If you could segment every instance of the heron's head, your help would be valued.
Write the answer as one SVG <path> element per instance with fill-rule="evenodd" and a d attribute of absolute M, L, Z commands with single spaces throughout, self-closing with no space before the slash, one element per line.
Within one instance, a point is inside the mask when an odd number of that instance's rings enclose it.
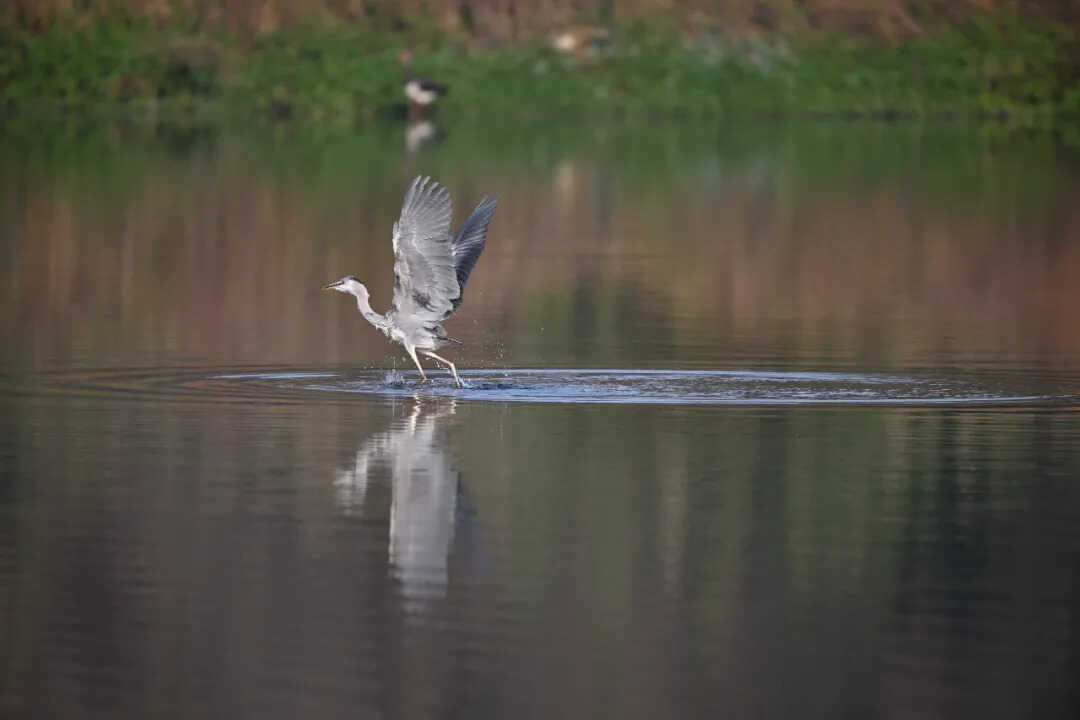
<path fill-rule="evenodd" d="M 325 290 L 334 290 L 359 297 L 368 294 L 367 289 L 362 282 L 352 275 L 348 275 L 337 281 L 330 283 L 322 288 Z"/>

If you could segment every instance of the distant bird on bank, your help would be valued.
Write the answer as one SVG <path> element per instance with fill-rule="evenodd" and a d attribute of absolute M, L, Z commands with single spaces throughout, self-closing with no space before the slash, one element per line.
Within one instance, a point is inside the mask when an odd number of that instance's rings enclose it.
<path fill-rule="evenodd" d="M 411 121 L 419 118 L 427 108 L 431 106 L 448 92 L 448 87 L 444 84 L 427 77 L 416 74 L 411 69 L 412 53 L 408 50 L 402 50 L 399 56 L 403 69 L 403 91 L 409 102 L 409 114 Z"/>
<path fill-rule="evenodd" d="M 428 177 L 416 177 L 406 192 L 399 219 L 394 225 L 392 239 L 395 256 L 393 306 L 384 316 L 374 312 L 370 305 L 368 289 L 354 276 L 350 275 L 323 287 L 356 296 L 359 310 L 370 323 L 393 341 L 402 344 L 417 367 L 424 383 L 427 378 L 417 356 L 417 351 L 449 367 L 458 386 L 462 386 L 453 362 L 433 352 L 447 342 L 462 344 L 447 335 L 442 324 L 462 304 L 464 287 L 484 248 L 487 230 L 497 204 L 495 199 L 484 197 L 455 236 L 450 234 L 452 207 L 448 191 Z"/>
<path fill-rule="evenodd" d="M 555 50 L 565 55 L 574 56 L 593 55 L 600 51 L 610 40 L 611 34 L 608 29 L 600 27 L 584 25 L 577 25 L 560 30 L 552 34 L 550 39 L 551 45 Z"/>

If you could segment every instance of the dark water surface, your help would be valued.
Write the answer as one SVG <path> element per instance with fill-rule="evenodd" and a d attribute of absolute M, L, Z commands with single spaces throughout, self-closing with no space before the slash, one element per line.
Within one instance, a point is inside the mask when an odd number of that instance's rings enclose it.
<path fill-rule="evenodd" d="M 0 696 L 3 717 L 1074 717 L 1080 710 L 1080 204 L 1080 155 L 1049 137 L 1015 137 L 990 128 L 817 125 L 801 127 L 506 127 L 441 129 L 441 140 L 416 149 L 400 128 L 376 128 L 346 139 L 130 127 L 0 135 Z M 449 323 L 467 387 L 458 391 L 441 370 L 421 387 L 407 361 L 364 323 L 348 298 L 318 292 L 322 283 L 352 272 L 370 283 L 376 309 L 387 304 L 392 282 L 389 231 L 408 177 L 431 172 L 448 185 L 460 209 L 492 191 L 502 200 L 461 314 Z"/>

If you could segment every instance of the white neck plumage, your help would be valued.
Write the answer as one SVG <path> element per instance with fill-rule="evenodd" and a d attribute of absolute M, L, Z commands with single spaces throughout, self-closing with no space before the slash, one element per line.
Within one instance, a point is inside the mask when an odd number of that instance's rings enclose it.
<path fill-rule="evenodd" d="M 388 322 L 384 316 L 374 311 L 371 306 L 369 300 L 369 293 L 367 289 L 363 284 L 353 281 L 348 281 L 346 284 L 347 291 L 356 297 L 358 309 L 365 318 L 370 323 L 378 329 L 385 332 L 388 326 Z"/>

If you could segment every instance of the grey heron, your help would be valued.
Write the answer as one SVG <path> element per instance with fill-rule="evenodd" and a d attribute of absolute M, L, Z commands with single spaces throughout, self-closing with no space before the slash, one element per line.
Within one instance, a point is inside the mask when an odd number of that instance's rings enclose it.
<path fill-rule="evenodd" d="M 393 225 L 392 241 L 394 252 L 394 289 L 391 309 L 384 314 L 376 313 L 371 307 L 367 287 L 351 274 L 323 287 L 356 296 L 360 314 L 392 341 L 402 344 L 419 370 L 423 382 L 428 381 L 417 355 L 417 351 L 450 368 L 457 386 L 462 387 L 454 363 L 433 352 L 447 342 L 460 343 L 447 335 L 442 322 L 457 310 L 462 303 L 464 287 L 484 248 L 487 231 L 497 203 L 496 199 L 484 197 L 454 236 L 450 236 L 451 200 L 446 189 L 428 177 L 417 176 L 406 191 L 399 219 Z"/>

